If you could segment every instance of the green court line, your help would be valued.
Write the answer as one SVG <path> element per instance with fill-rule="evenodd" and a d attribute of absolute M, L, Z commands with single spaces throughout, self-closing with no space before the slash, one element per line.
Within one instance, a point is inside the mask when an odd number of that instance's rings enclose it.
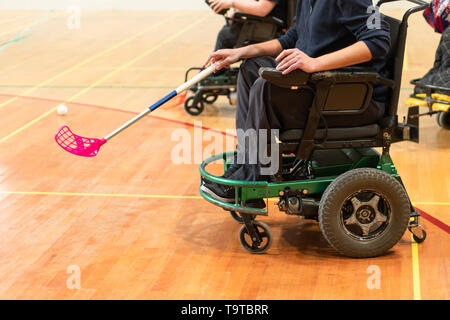
<path fill-rule="evenodd" d="M 24 36 L 13 38 L 15 39 L 10 40 L 5 42 L 0 45 L 0 49 L 5 47 L 13 43 L 19 43 L 25 40 L 30 36 L 28 35 L 22 35 Z"/>
<path fill-rule="evenodd" d="M 116 85 L 118 86 L 110 85 L 105 85 L 103 86 L 99 86 L 91 87 L 91 89 L 174 89 L 177 87 L 173 86 L 136 86 Z M 73 86 L 67 85 L 47 85 L 45 86 L 40 86 L 39 88 L 63 89 L 80 89 L 87 88 L 90 86 L 82 85 L 71 85 Z M 36 87 L 36 85 L 0 85 L 0 88 L 31 88 Z"/>
<path fill-rule="evenodd" d="M 50 11 L 45 13 L 31 24 L 24 29 L 20 32 L 12 39 L 0 45 L 0 51 L 2 51 L 12 44 L 17 43 L 19 43 L 25 40 L 29 35 L 25 34 L 29 32 L 33 29 L 33 28 L 48 18 L 48 17 L 52 11 Z"/>
<path fill-rule="evenodd" d="M 104 85 L 102 86 L 89 87 L 92 89 L 175 89 L 177 86 L 137 86 L 115 85 Z M 80 89 L 87 88 L 90 86 L 82 85 L 47 85 L 38 87 L 40 88 L 63 89 Z M 32 88 L 37 86 L 35 85 L 16 85 L 0 84 L 0 88 Z M 401 88 L 401 90 L 413 90 L 413 87 L 404 87 L 406 88 Z"/>

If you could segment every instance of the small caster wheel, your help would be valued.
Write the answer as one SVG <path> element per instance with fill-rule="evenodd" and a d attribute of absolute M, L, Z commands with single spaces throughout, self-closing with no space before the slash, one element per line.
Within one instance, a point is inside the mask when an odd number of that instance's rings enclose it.
<path fill-rule="evenodd" d="M 197 116 L 201 114 L 203 112 L 204 108 L 204 103 L 201 98 L 197 100 L 195 97 L 189 97 L 185 102 L 185 108 L 186 112 L 193 116 Z"/>
<path fill-rule="evenodd" d="M 260 221 L 251 221 L 255 231 L 254 237 L 250 236 L 249 232 L 247 229 L 246 224 L 242 226 L 239 233 L 239 240 L 243 248 L 253 254 L 261 254 L 266 252 L 270 247 L 272 243 L 273 235 L 270 227 L 266 224 Z"/>
<path fill-rule="evenodd" d="M 415 233 L 410 230 L 411 234 L 412 233 L 414 241 L 419 244 L 424 242 L 427 236 L 427 234 L 425 230 L 421 230 L 422 234 L 422 236 L 415 235 L 417 234 Z"/>
<path fill-rule="evenodd" d="M 239 214 L 234 211 L 230 211 L 230 214 L 233 219 L 240 224 L 243 224 L 244 223 L 243 219 Z M 252 220 L 256 219 L 255 218 L 253 215 Z"/>
<path fill-rule="evenodd" d="M 450 130 L 450 112 L 440 112 L 437 116 L 437 121 L 440 127 L 441 127 L 447 130 Z"/>
<path fill-rule="evenodd" d="M 240 224 L 243 224 L 243 220 L 241 216 L 237 213 L 234 211 L 230 211 L 230 214 L 233 219 Z"/>
<path fill-rule="evenodd" d="M 212 104 L 217 101 L 218 97 L 218 96 L 213 94 L 211 95 L 207 95 L 204 97 L 203 98 L 203 102 L 207 103 L 208 104 Z"/>

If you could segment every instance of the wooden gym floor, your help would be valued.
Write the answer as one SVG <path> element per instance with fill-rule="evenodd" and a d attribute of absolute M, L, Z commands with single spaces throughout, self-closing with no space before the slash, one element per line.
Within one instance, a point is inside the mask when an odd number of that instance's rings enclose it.
<path fill-rule="evenodd" d="M 223 22 L 221 18 L 206 12 L 82 12 L 81 30 L 68 30 L 66 26 L 67 14 L 63 12 L 0 12 L 0 216 L 0 298 L 13 299 L 449 299 L 449 271 L 450 177 L 447 166 L 450 161 L 450 132 L 439 129 L 434 118 L 421 118 L 421 144 L 403 143 L 392 146 L 392 155 L 414 204 L 427 213 L 421 221 L 429 235 L 424 244 L 414 244 L 409 233 L 386 255 L 378 258 L 357 260 L 338 256 L 322 237 L 318 224 L 282 214 L 271 204 L 269 217 L 261 219 L 270 225 L 274 233 L 274 244 L 267 254 L 258 256 L 248 254 L 240 246 L 237 236 L 240 227 L 224 211 L 205 202 L 198 195 L 198 164 L 175 165 L 170 160 L 172 149 L 178 143 L 170 138 L 175 129 L 184 129 L 193 134 L 194 120 L 202 121 L 202 126 L 223 131 L 234 126 L 234 109 L 222 98 L 197 118 L 189 117 L 180 106 L 163 108 L 126 131 L 103 147 L 97 158 L 81 159 L 64 152 L 54 143 L 53 136 L 60 126 L 68 123 L 77 134 L 101 138 L 183 82 L 185 70 L 192 66 L 200 66 L 213 46 L 216 34 Z M 432 65 L 439 38 L 417 14 L 411 24 L 401 102 L 411 93 L 410 79 L 422 76 Z M 69 266 L 78 266 L 81 273 L 81 289 L 69 289 L 66 284 L 71 275 Z M 376 266 L 381 273 L 379 289 L 368 289 L 368 266 Z M 62 117 L 56 114 L 56 107 L 63 101 L 69 106 L 69 115 Z"/>

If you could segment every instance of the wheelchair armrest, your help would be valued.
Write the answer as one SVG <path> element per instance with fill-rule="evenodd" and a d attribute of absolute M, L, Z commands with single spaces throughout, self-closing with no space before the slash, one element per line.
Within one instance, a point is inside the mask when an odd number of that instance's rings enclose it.
<path fill-rule="evenodd" d="M 285 27 L 285 22 L 278 18 L 272 16 L 268 16 L 262 17 L 244 13 L 240 12 L 236 12 L 233 17 L 232 20 L 238 22 L 259 22 L 270 23 L 280 28 L 281 28 Z"/>
<path fill-rule="evenodd" d="M 308 81 L 314 82 L 318 82 L 325 79 L 342 82 L 375 82 L 393 88 L 396 86 L 394 81 L 383 77 L 372 69 L 357 67 L 349 67 L 341 69 L 319 72 L 309 74 L 300 70 L 295 70 L 284 76 L 281 71 L 273 68 L 260 68 L 259 73 L 261 77 L 280 87 L 287 88 L 306 86 Z"/>
<path fill-rule="evenodd" d="M 289 88 L 304 87 L 306 86 L 311 75 L 307 73 L 300 70 L 295 70 L 286 75 L 283 75 L 282 72 L 274 68 L 263 67 L 259 69 L 259 74 L 262 78 L 279 87 L 285 88 Z"/>
<path fill-rule="evenodd" d="M 311 80 L 315 82 L 323 80 L 328 79 L 341 82 L 373 82 L 377 83 L 393 88 L 395 87 L 395 81 L 387 78 L 383 77 L 373 69 L 360 67 L 348 67 L 340 69 L 327 71 L 318 72 L 311 75 Z"/>
<path fill-rule="evenodd" d="M 415 79 L 410 81 L 410 83 L 416 87 L 423 89 L 431 94 L 432 93 L 439 93 L 447 95 L 450 94 L 450 87 L 442 87 L 426 84 L 419 83 L 421 82 L 419 81 L 423 79 L 418 78 L 420 79 Z"/>

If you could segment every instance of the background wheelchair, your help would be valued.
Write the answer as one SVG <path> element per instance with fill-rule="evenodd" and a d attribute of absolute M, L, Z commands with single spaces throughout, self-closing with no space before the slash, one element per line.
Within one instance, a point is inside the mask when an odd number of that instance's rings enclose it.
<path fill-rule="evenodd" d="M 274 17 L 260 17 L 238 12 L 237 11 L 232 19 L 226 18 L 240 31 L 236 48 L 241 47 L 274 39 L 280 37 L 294 24 L 297 4 L 297 0 L 286 0 L 288 4 L 288 17 L 286 22 Z M 205 108 L 205 104 L 212 104 L 217 100 L 219 96 L 227 96 L 230 104 L 234 106 L 236 98 L 236 87 L 239 68 L 229 68 L 219 73 L 214 74 L 209 77 L 190 89 L 194 96 L 187 98 L 184 105 L 186 112 L 193 116 L 197 116 L 201 114 Z M 185 83 L 193 72 L 202 70 L 202 68 L 194 67 L 187 70 L 185 77 Z M 226 11 L 220 13 L 225 15 Z"/>
<path fill-rule="evenodd" d="M 279 209 L 289 215 L 296 215 L 319 221 L 322 232 L 329 244 L 342 254 L 351 257 L 372 257 L 382 255 L 399 241 L 408 228 L 416 242 L 423 242 L 427 236 L 419 223 L 419 213 L 412 205 L 401 179 L 390 156 L 391 144 L 404 141 L 419 142 L 418 106 L 409 107 L 408 118 L 399 123 L 397 115 L 409 16 L 414 13 L 422 11 L 428 7 L 428 3 L 420 0 L 407 0 L 418 5 L 405 12 L 402 21 L 388 16 L 383 16 L 391 27 L 392 48 L 387 57 L 389 76 L 385 78 L 373 71 L 354 67 L 310 74 L 297 70 L 285 76 L 275 69 L 261 68 L 260 76 L 278 86 L 295 90 L 301 87 L 307 87 L 316 92 L 305 129 L 280 132 L 279 170 L 272 182 L 250 182 L 229 180 L 212 175 L 207 170 L 208 165 L 219 160 L 225 160 L 225 172 L 229 166 L 226 159 L 232 159 L 235 153 L 220 154 L 205 160 L 200 167 L 200 173 L 203 180 L 234 186 L 236 199 L 234 205 L 219 201 L 200 190 L 200 194 L 209 202 L 231 212 L 233 216 L 244 223 L 238 235 L 241 245 L 250 253 L 264 253 L 271 247 L 273 236 L 269 225 L 254 219 L 259 215 L 268 215 L 268 210 L 245 206 L 248 199 L 279 198 L 277 205 Z M 367 108 L 372 96 L 374 82 L 390 87 L 390 93 L 384 118 L 380 122 L 361 127 L 319 129 L 319 124 L 324 115 L 338 115 L 359 114 Z M 379 5 L 396 0 L 380 0 Z M 381 154 L 373 148 L 382 148 Z"/>
<path fill-rule="evenodd" d="M 421 114 L 417 116 L 424 116 L 428 115 L 431 116 L 435 114 L 437 115 L 437 122 L 439 126 L 447 130 L 450 130 L 450 87 L 442 87 L 430 85 L 426 85 L 419 83 L 420 79 L 417 79 L 410 82 L 417 88 L 423 89 L 420 91 L 425 91 L 425 93 L 416 93 L 412 94 L 406 102 L 406 106 L 416 106 L 428 108 L 428 112 Z"/>

